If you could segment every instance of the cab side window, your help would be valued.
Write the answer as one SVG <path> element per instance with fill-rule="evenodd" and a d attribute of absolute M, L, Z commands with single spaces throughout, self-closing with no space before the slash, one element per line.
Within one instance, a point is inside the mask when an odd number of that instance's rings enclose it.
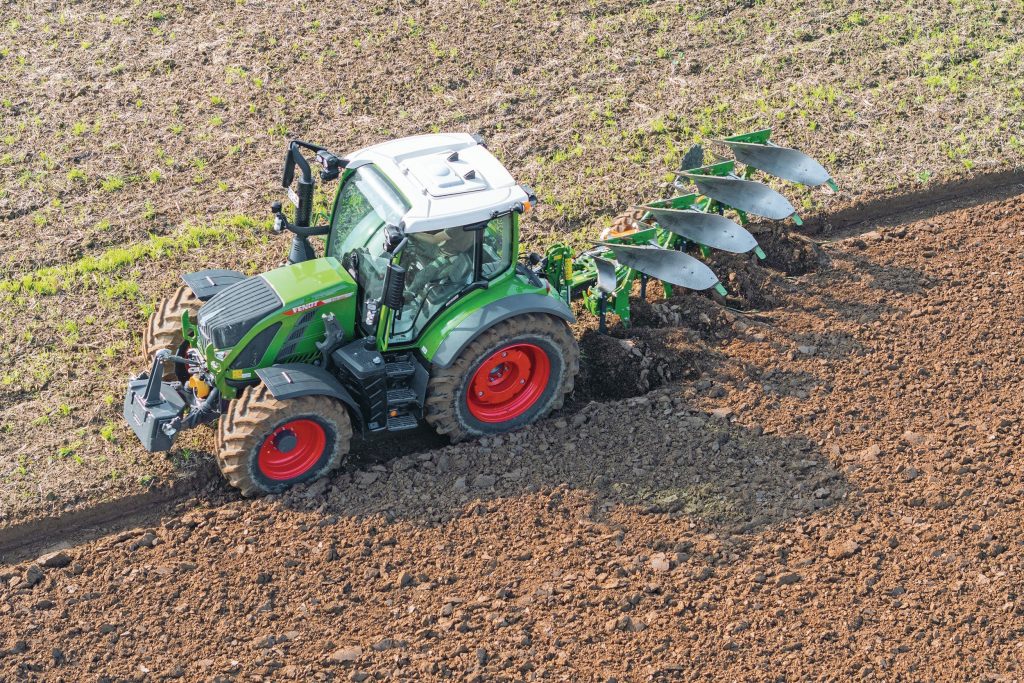
<path fill-rule="evenodd" d="M 408 234 L 409 241 L 400 258 L 400 265 L 406 269 L 405 301 L 393 324 L 391 338 L 393 342 L 401 343 L 414 341 L 433 317 L 464 290 L 478 280 L 492 280 L 507 271 L 511 264 L 512 254 L 512 216 L 508 214 L 494 218 L 483 225 L 460 226 L 437 231 Z"/>

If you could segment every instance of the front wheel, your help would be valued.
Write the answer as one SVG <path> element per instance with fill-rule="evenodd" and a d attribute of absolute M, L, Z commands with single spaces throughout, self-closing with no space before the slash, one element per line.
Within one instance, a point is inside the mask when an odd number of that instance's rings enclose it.
<path fill-rule="evenodd" d="M 220 470 L 230 484 L 247 496 L 281 492 L 294 485 L 318 479 L 338 467 L 347 453 L 352 433 L 351 421 L 345 406 L 332 398 L 320 396 L 307 396 L 285 400 L 275 399 L 264 385 L 246 388 L 219 420 L 217 436 L 217 460 Z"/>
<path fill-rule="evenodd" d="M 448 435 L 454 443 L 469 437 L 507 432 L 535 422 L 563 405 L 565 396 L 571 392 L 579 366 L 579 352 L 576 340 L 562 320 L 543 314 L 525 314 L 504 321 L 485 331 L 465 348 L 450 367 L 434 369 L 428 385 L 426 403 L 426 419 L 439 433 Z"/>
<path fill-rule="evenodd" d="M 180 286 L 171 296 L 163 299 L 149 317 L 146 329 L 142 339 L 142 352 L 144 363 L 152 363 L 154 354 L 160 350 L 166 350 L 173 354 L 177 353 L 184 340 L 182 326 L 182 317 L 186 311 L 194 318 L 202 303 L 187 286 Z M 164 379 L 170 381 L 176 378 L 173 364 L 166 364 L 164 370 Z"/>

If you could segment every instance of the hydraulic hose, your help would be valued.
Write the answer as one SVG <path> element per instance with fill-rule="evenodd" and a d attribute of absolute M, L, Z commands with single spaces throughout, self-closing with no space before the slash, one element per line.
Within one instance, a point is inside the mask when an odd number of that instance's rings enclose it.
<path fill-rule="evenodd" d="M 203 422 L 205 418 L 216 412 L 214 407 L 219 404 L 220 397 L 220 393 L 219 389 L 215 387 L 203 402 L 196 408 L 190 411 L 188 415 L 182 420 L 181 429 L 190 429 Z"/>

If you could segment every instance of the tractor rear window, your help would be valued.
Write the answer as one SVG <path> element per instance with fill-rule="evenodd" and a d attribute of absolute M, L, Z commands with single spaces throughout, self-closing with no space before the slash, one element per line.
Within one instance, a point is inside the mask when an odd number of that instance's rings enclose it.
<path fill-rule="evenodd" d="M 487 280 L 491 280 L 504 273 L 511 264 L 512 218 L 511 214 L 506 214 L 489 221 L 484 231 L 483 255 L 481 269 L 482 276 Z"/>

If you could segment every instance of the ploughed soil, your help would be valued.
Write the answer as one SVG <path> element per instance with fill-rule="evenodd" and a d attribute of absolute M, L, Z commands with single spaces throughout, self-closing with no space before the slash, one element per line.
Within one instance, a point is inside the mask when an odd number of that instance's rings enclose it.
<path fill-rule="evenodd" d="M 286 496 L 244 502 L 222 494 L 196 498 L 151 527 L 131 529 L 0 570 L 0 669 L 12 680 L 471 680 L 667 681 L 686 680 L 1019 680 L 1023 664 L 1021 413 L 1024 200 L 1017 197 L 884 227 L 852 231 L 802 257 L 799 244 L 772 269 L 741 259 L 721 262 L 737 283 L 725 305 L 694 293 L 638 305 L 638 326 L 602 337 L 581 328 L 584 367 L 579 398 L 562 413 L 515 434 L 364 464 Z M 759 270 L 767 299 L 754 305 L 741 284 Z"/>

